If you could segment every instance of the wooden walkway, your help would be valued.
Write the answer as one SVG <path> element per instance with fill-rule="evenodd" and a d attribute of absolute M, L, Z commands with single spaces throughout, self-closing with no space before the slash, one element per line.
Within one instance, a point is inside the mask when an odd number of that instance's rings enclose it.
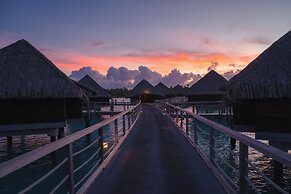
<path fill-rule="evenodd" d="M 142 112 L 139 119 L 133 129 L 117 154 L 101 175 L 97 178 L 95 182 L 88 192 L 90 194 L 168 194 L 188 194 L 198 193 L 217 194 L 225 192 L 216 179 L 190 144 L 181 133 L 166 116 L 161 113 L 154 105 L 144 104 Z"/>

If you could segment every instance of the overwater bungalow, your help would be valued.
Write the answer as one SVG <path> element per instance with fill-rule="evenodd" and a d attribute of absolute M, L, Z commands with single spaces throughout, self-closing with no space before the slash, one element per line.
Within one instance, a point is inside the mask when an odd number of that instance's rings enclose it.
<path fill-rule="evenodd" d="M 207 101 L 205 102 L 214 101 L 220 101 L 224 100 L 225 96 L 225 90 L 223 90 L 223 86 L 224 88 L 227 83 L 227 80 L 219 74 L 213 70 L 212 70 L 208 73 L 202 78 L 190 87 L 188 91 L 188 100 L 194 102 L 200 102 Z"/>
<path fill-rule="evenodd" d="M 77 85 L 88 98 L 88 102 L 93 98 L 97 97 L 98 96 L 98 92 L 91 88 L 86 86 L 86 85 L 83 84 L 79 82 L 72 79 L 73 83 Z"/>
<path fill-rule="evenodd" d="M 138 99 L 142 101 L 140 102 L 153 102 L 156 100 L 163 98 L 164 95 L 150 84 L 148 81 L 144 80 L 142 80 L 136 85 L 130 93 L 130 98 L 134 99 Z"/>
<path fill-rule="evenodd" d="M 274 43 L 262 53 L 237 75 L 229 81 L 228 92 L 228 96 L 233 104 L 233 121 L 236 128 L 245 129 L 258 132 L 272 132 L 272 138 L 274 138 L 274 133 L 291 133 L 291 31 L 290 31 Z M 280 136 L 281 140 L 284 136 Z"/>
<path fill-rule="evenodd" d="M 89 97 L 91 101 L 98 102 L 109 102 L 109 100 L 111 97 L 110 93 L 99 85 L 97 82 L 88 75 L 85 75 L 81 80 L 80 78 L 79 83 L 83 84 L 82 85 L 93 90 L 98 94 L 96 95 L 94 95 L 90 94 Z M 83 87 L 84 91 L 86 89 Z M 89 90 L 88 92 L 90 93 Z"/>
<path fill-rule="evenodd" d="M 0 115 L 0 136 L 6 136 L 43 133 L 54 135 L 56 129 L 65 127 L 65 123 L 67 119 L 81 118 L 81 101 L 85 96 L 79 88 L 62 72 L 48 59 L 28 42 L 24 40 L 20 40 L 8 46 L 0 49 L 0 104 L 1 108 Z"/>
<path fill-rule="evenodd" d="M 171 97 L 186 96 L 187 92 L 185 87 L 184 89 L 181 85 L 177 84 L 179 85 L 174 86 L 176 87 L 170 88 L 170 95 Z"/>
<path fill-rule="evenodd" d="M 161 82 L 159 82 L 155 87 L 154 85 L 155 89 L 156 89 L 162 93 L 165 97 L 169 97 L 170 95 L 170 89 L 165 85 Z"/>

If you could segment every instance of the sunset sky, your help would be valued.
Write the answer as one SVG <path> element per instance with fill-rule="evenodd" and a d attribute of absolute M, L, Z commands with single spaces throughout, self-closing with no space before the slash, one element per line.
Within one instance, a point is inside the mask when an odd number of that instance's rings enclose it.
<path fill-rule="evenodd" d="M 241 1 L 227 0 L 205 0 L 201 1 L 187 0 L 101 0 L 73 1 L 65 0 L 61 1 L 53 0 L 45 1 L 29 0 L 23 1 L 1 0 L 0 7 L 0 49 L 20 39 L 26 39 L 42 52 L 64 72 L 69 75 L 83 67 L 87 67 L 91 70 L 107 77 L 109 67 L 119 70 L 121 66 L 130 71 L 139 71 L 140 66 L 144 67 L 163 76 L 167 76 L 174 69 L 182 73 L 204 74 L 213 69 L 220 73 L 235 72 L 242 69 L 272 43 L 291 29 L 291 0 L 245 0 Z"/>

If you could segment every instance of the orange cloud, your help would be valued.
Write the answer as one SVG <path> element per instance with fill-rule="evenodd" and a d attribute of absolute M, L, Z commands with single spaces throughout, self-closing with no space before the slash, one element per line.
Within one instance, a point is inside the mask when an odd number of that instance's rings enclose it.
<path fill-rule="evenodd" d="M 234 67 L 228 64 L 236 64 L 236 70 L 238 66 L 241 69 L 254 59 L 256 55 L 241 56 L 237 54 L 233 55 L 229 54 L 217 53 L 211 53 L 209 54 L 192 52 L 180 51 L 168 53 L 154 54 L 136 54 L 117 56 L 108 56 L 100 55 L 92 56 L 69 52 L 59 52 L 53 51 L 46 49 L 41 50 L 61 69 L 67 74 L 74 70 L 78 69 L 85 66 L 90 66 L 101 73 L 106 74 L 109 67 L 117 67 L 124 66 L 130 69 L 137 69 L 141 65 L 148 66 L 152 70 L 156 71 L 164 75 L 169 73 L 174 68 L 178 69 L 182 72 L 190 72 L 203 74 L 207 72 L 207 68 L 214 62 L 218 63 L 216 70 L 221 73 L 234 69 Z"/>

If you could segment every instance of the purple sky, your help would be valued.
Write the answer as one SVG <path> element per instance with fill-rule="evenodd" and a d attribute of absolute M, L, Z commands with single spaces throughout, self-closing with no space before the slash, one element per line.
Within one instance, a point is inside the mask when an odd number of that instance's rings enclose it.
<path fill-rule="evenodd" d="M 242 1 L 224 0 L 205 0 L 201 1 L 185 0 L 122 0 L 118 1 L 108 0 L 92 0 L 84 1 L 64 0 L 60 1 L 52 0 L 46 1 L 28 0 L 24 1 L 2 0 L 0 4 L 0 48 L 23 38 L 27 40 L 40 50 L 62 70 L 68 75 L 80 69 L 81 75 L 85 70 L 100 74 L 96 79 L 103 80 L 101 84 L 105 87 L 130 86 L 146 75 L 154 83 L 158 80 L 164 80 L 168 86 L 179 83 L 186 85 L 190 84 L 213 68 L 220 73 L 230 76 L 242 69 L 252 60 L 272 43 L 291 29 L 291 0 L 246 0 Z M 120 72 L 126 72 L 130 74 L 126 80 Z M 176 83 L 170 78 L 175 75 Z"/>

